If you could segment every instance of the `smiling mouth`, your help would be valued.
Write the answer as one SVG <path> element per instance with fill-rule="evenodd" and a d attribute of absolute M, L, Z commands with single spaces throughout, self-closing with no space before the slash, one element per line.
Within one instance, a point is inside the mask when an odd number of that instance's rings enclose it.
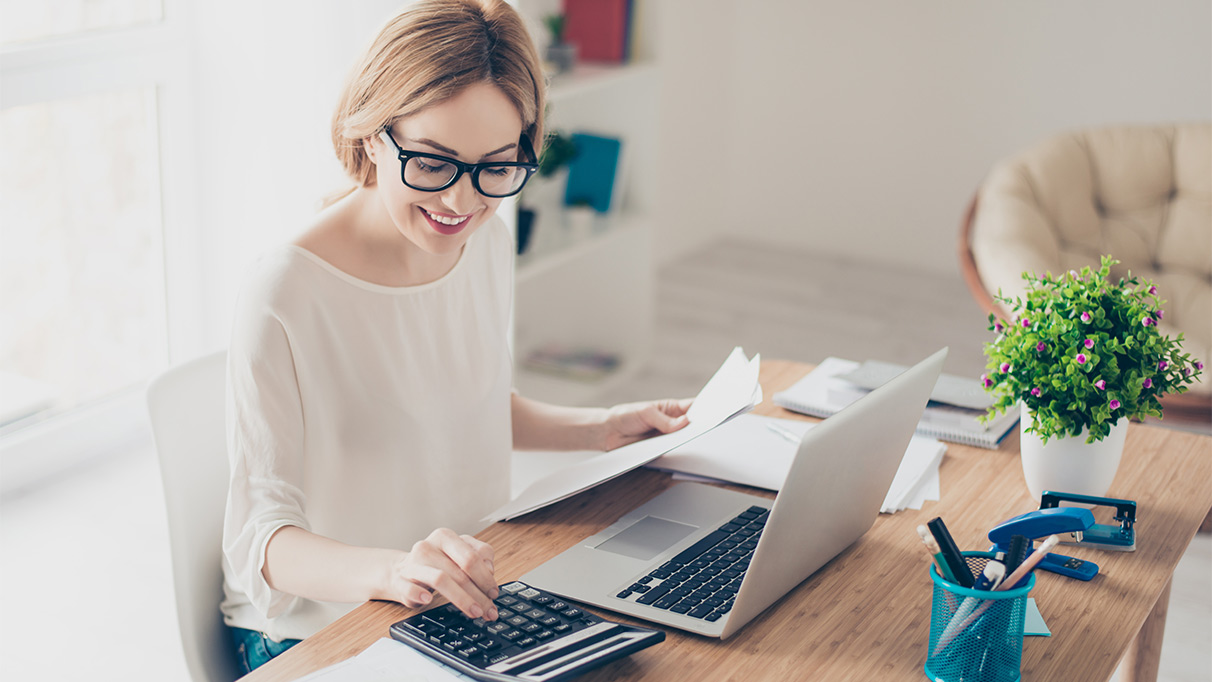
<path fill-rule="evenodd" d="M 421 207 L 422 212 L 428 217 L 433 220 L 447 226 L 456 226 L 461 224 L 467 220 L 471 215 L 461 216 L 450 216 L 433 213 Z"/>
<path fill-rule="evenodd" d="M 426 218 L 433 229 L 443 235 L 453 235 L 459 233 L 466 226 L 471 215 L 459 216 L 452 216 L 433 213 L 426 209 L 418 207 L 423 216 Z"/>

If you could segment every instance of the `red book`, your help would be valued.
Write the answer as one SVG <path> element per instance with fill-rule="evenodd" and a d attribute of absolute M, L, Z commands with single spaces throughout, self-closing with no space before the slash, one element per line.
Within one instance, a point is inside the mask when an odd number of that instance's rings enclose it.
<path fill-rule="evenodd" d="M 630 0 L 563 0 L 564 26 L 564 42 L 578 45 L 577 56 L 578 61 L 618 63 L 626 62 Z"/>

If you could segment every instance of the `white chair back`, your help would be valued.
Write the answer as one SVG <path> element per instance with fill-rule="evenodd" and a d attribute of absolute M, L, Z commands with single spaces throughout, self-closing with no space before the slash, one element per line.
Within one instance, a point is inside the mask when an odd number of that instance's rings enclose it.
<path fill-rule="evenodd" d="M 187 666 L 194 682 L 233 682 L 239 675 L 233 647 L 219 608 L 222 597 L 222 531 L 229 473 L 225 440 L 225 350 L 167 370 L 150 384 L 147 395 L 152 428 L 159 459 L 166 503 L 178 620 Z"/>

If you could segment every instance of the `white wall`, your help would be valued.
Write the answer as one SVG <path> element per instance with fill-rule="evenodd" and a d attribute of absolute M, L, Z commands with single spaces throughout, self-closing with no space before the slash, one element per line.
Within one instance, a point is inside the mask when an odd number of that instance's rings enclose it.
<path fill-rule="evenodd" d="M 207 347 L 226 346 L 235 298 L 254 259 L 268 248 L 287 241 L 300 232 L 315 213 L 322 197 L 348 186 L 330 144 L 329 122 L 344 78 L 380 26 L 402 4 L 397 0 L 362 0 L 353 3 L 317 2 L 214 0 L 204 3 L 189 3 L 189 37 L 197 86 L 195 114 L 199 193 L 198 221 L 204 234 L 202 241 L 207 306 L 203 316 Z"/>
<path fill-rule="evenodd" d="M 989 3 L 934 0 L 866 0 L 862 2 L 797 2 L 770 0 L 720 3 L 706 17 L 695 17 L 706 4 L 687 0 L 673 0 L 664 8 L 658 45 L 668 88 L 664 108 L 665 163 L 669 172 L 698 173 L 709 166 L 729 177 L 708 181 L 705 192 L 687 177 L 668 186 L 666 231 L 658 243 L 686 248 L 719 234 L 801 245 L 841 256 L 955 273 L 955 237 L 964 209 L 987 170 L 997 160 L 1047 135 L 1089 125 L 1212 119 L 1212 2 L 1191 0 L 1144 3 L 1133 0 Z"/>

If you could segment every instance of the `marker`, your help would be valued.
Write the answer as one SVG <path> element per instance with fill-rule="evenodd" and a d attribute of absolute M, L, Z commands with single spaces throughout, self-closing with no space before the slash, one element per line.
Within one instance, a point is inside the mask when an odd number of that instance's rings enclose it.
<path fill-rule="evenodd" d="M 924 525 L 918 525 L 917 531 L 926 547 L 933 558 L 939 575 L 945 580 L 954 584 L 955 580 L 947 566 L 937 542 L 931 534 L 928 528 Z"/>
<path fill-rule="evenodd" d="M 926 524 L 928 528 L 938 543 L 943 557 L 955 579 L 954 583 L 966 588 L 972 588 L 975 583 L 975 580 L 965 558 L 954 541 L 941 518 L 936 517 Z"/>

